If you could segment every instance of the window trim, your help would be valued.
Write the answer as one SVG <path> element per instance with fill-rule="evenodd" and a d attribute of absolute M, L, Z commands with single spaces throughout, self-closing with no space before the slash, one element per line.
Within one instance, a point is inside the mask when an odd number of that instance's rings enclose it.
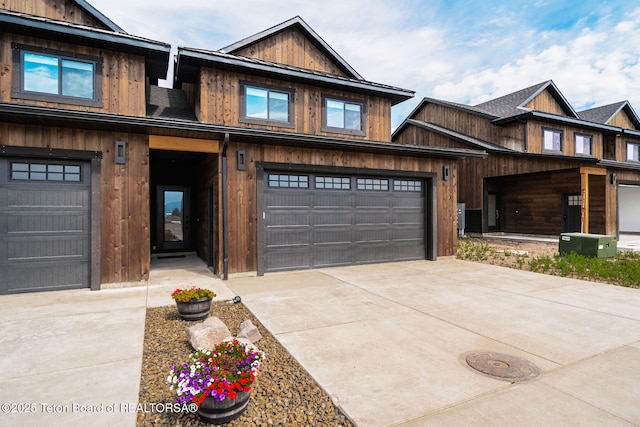
<path fill-rule="evenodd" d="M 322 94 L 322 104 L 321 108 L 322 112 L 322 118 L 321 131 L 326 132 L 343 134 L 361 136 L 366 136 L 366 101 L 338 96 Z M 360 130 L 332 127 L 327 125 L 327 100 L 337 101 L 360 106 Z"/>
<path fill-rule="evenodd" d="M 593 157 L 593 135 L 578 132 L 574 132 L 574 155 L 577 156 L 589 157 Z M 590 140 L 590 151 L 588 154 L 584 153 L 578 153 L 577 150 L 578 137 L 588 137 Z"/>
<path fill-rule="evenodd" d="M 12 64 L 13 68 L 12 77 L 12 98 L 86 106 L 99 107 L 103 107 L 102 98 L 102 81 L 103 59 L 99 57 L 70 52 L 66 52 L 47 48 L 14 43 L 12 46 L 13 53 Z M 81 62 L 88 62 L 93 64 L 93 99 L 68 96 L 64 95 L 25 91 L 23 81 L 24 70 L 23 69 L 23 63 L 24 53 L 29 53 L 40 54 L 57 57 L 59 61 L 64 59 Z M 60 84 L 60 77 L 57 82 Z"/>
<path fill-rule="evenodd" d="M 640 142 L 626 141 L 626 161 L 632 163 L 640 163 Z M 638 159 L 630 159 L 629 156 L 629 146 L 633 146 L 637 147 L 638 155 Z"/>
<path fill-rule="evenodd" d="M 295 97 L 295 89 L 247 81 L 240 81 L 240 114 L 239 123 L 256 124 L 274 126 L 291 128 L 295 127 L 294 119 L 295 117 L 294 103 Z M 246 88 L 249 87 L 276 92 L 287 93 L 289 97 L 288 108 L 288 121 L 281 121 L 268 119 L 264 119 L 252 117 L 248 117 L 246 111 Z"/>
<path fill-rule="evenodd" d="M 545 127 L 542 127 L 542 137 L 541 141 L 542 145 L 542 152 L 557 153 L 564 153 L 564 132 L 563 130 Z M 560 148 L 559 150 L 549 149 L 545 148 L 545 131 L 553 132 L 555 133 L 559 133 L 560 135 Z"/>

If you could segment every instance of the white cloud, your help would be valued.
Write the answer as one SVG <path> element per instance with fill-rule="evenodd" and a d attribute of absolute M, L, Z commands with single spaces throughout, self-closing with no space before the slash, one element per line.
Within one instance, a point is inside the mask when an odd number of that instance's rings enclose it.
<path fill-rule="evenodd" d="M 505 2 L 494 0 L 479 3 L 471 0 L 348 0 L 327 0 L 320 2 L 297 0 L 266 1 L 262 0 L 193 0 L 183 3 L 166 0 L 88 0 L 98 9 L 130 33 L 178 45 L 215 50 L 300 14 L 313 29 L 366 79 L 416 91 L 416 98 L 393 109 L 393 121 L 396 126 L 424 96 L 474 104 L 551 78 L 576 109 L 628 99 L 640 110 L 640 94 L 637 89 L 640 78 L 640 10 L 626 4 L 612 5 L 595 0 L 585 0 L 579 4 L 569 1 Z"/>

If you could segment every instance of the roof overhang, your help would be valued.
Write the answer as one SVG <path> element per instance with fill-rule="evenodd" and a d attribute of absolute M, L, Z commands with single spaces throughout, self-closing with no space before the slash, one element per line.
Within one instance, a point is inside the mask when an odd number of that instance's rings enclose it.
<path fill-rule="evenodd" d="M 632 170 L 640 171 L 640 163 L 632 163 L 622 162 L 610 160 L 603 159 L 598 162 L 598 165 L 604 166 L 610 168 Z"/>
<path fill-rule="evenodd" d="M 165 43 L 138 37 L 123 33 L 105 30 L 18 13 L 2 10 L 0 14 L 0 31 L 9 33 L 22 34 L 54 41 L 76 44 L 138 55 L 145 58 L 147 76 L 156 79 L 166 79 L 168 69 L 171 46 Z"/>
<path fill-rule="evenodd" d="M 378 141 L 332 138 L 328 137 L 294 133 L 278 132 L 255 129 L 208 124 L 184 120 L 168 120 L 164 118 L 128 116 L 83 111 L 54 109 L 54 108 L 14 104 L 0 103 L 0 121 L 28 125 L 53 126 L 71 128 L 78 128 L 104 131 L 176 136 L 181 137 L 221 140 L 228 133 L 235 141 L 259 144 L 281 145 L 320 149 L 339 150 L 425 158 L 446 158 L 457 159 L 471 157 L 483 158 L 487 156 L 486 152 L 477 150 L 457 149 L 434 147 L 425 147 Z"/>
<path fill-rule="evenodd" d="M 367 94 L 389 98 L 393 105 L 410 99 L 415 95 L 414 91 L 356 79 L 351 79 L 319 72 L 238 56 L 216 51 L 207 51 L 183 47 L 179 47 L 177 56 L 176 77 L 177 82 L 196 83 L 199 69 L 203 67 L 213 67 L 283 80 L 292 81 L 308 84 L 313 84 L 323 87 Z"/>
<path fill-rule="evenodd" d="M 492 121 L 492 124 L 499 125 L 507 124 L 513 122 L 520 121 L 528 119 L 541 120 L 567 125 L 573 125 L 609 132 L 618 133 L 622 132 L 622 128 L 614 126 L 599 124 L 570 117 L 556 115 L 538 111 L 529 111 L 518 115 L 497 119 Z"/>

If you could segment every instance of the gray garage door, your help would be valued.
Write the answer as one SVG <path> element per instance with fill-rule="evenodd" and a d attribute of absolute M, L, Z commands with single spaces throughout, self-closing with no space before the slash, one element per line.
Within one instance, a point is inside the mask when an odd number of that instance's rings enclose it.
<path fill-rule="evenodd" d="M 90 168 L 88 163 L 65 161 L 52 161 L 0 158 L 0 294 L 90 287 L 89 263 L 90 259 Z"/>
<path fill-rule="evenodd" d="M 640 233 L 640 211 L 640 185 L 628 185 L 620 184 L 618 189 L 619 209 L 619 231 L 622 233 Z"/>
<path fill-rule="evenodd" d="M 266 172 L 264 184 L 265 266 L 265 271 L 275 271 L 407 260 L 425 259 L 425 193 L 423 180 L 410 178 L 343 176 L 322 174 Z"/>

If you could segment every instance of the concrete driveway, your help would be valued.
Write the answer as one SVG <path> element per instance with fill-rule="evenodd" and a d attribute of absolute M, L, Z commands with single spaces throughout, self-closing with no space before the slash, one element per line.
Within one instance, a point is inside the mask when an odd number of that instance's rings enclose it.
<path fill-rule="evenodd" d="M 640 290 L 617 287 L 449 259 L 426 261 L 373 265 L 235 278 L 226 283 L 294 356 L 359 426 L 479 426 L 640 425 Z M 467 365 L 464 355 L 480 351 L 498 352 L 521 357 L 537 365 L 543 374 L 535 381 L 514 383 L 482 375 Z"/>

